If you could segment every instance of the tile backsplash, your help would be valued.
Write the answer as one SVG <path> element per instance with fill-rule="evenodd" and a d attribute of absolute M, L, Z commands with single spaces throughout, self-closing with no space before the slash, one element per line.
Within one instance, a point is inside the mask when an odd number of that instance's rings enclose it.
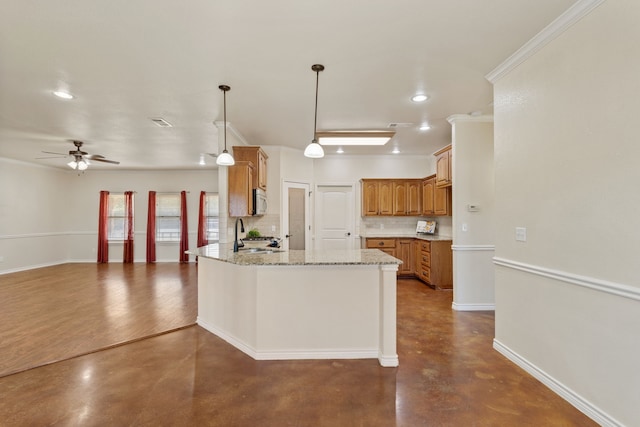
<path fill-rule="evenodd" d="M 360 234 L 362 236 L 386 234 L 384 235 L 403 234 L 410 233 L 415 231 L 418 220 L 435 220 L 437 224 L 436 229 L 436 234 L 443 236 L 452 236 L 452 218 L 447 216 L 431 217 L 412 217 L 390 216 L 382 216 L 378 217 L 361 217 Z"/>

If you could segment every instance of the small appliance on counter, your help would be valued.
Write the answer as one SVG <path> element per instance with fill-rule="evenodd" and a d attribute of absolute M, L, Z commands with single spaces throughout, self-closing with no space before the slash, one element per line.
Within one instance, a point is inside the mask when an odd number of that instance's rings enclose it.
<path fill-rule="evenodd" d="M 417 223 L 416 233 L 419 234 L 428 234 L 432 235 L 435 234 L 436 228 L 436 221 L 427 221 L 419 220 Z"/>

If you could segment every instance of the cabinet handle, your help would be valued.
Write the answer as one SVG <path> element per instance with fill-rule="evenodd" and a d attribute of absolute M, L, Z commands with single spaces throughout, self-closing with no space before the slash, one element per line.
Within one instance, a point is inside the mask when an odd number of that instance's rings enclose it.
<path fill-rule="evenodd" d="M 385 243 L 381 241 L 377 244 L 379 244 L 379 246 L 383 246 L 384 244 Z"/>

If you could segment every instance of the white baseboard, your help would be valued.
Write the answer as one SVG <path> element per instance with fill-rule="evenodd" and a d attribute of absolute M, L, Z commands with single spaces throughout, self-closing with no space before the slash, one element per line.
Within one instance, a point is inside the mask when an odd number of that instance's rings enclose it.
<path fill-rule="evenodd" d="M 623 424 L 619 422 L 560 382 L 548 374 L 501 343 L 497 339 L 493 339 L 493 348 L 515 364 L 524 370 L 571 404 L 586 415 L 602 426 L 619 427 L 623 427 Z"/>
<path fill-rule="evenodd" d="M 347 350 L 335 349 L 299 350 L 291 350 L 281 351 L 277 350 L 259 351 L 244 342 L 204 321 L 198 317 L 195 322 L 203 328 L 227 342 L 239 350 L 256 360 L 303 360 L 326 359 L 379 359 L 382 366 L 389 367 L 393 367 L 398 366 L 398 357 L 391 357 L 379 358 L 378 349 Z"/>
<path fill-rule="evenodd" d="M 68 262 L 69 261 L 63 260 L 65 261 L 59 261 L 48 263 L 39 264 L 20 267 L 12 269 L 2 270 L 0 270 L 0 275 L 8 274 L 13 273 L 25 271 L 34 269 L 47 267 L 64 264 Z"/>
<path fill-rule="evenodd" d="M 459 304 L 453 301 L 452 305 L 452 309 L 456 311 L 495 311 L 495 304 L 493 303 L 480 304 L 476 303 L 470 304 Z"/>

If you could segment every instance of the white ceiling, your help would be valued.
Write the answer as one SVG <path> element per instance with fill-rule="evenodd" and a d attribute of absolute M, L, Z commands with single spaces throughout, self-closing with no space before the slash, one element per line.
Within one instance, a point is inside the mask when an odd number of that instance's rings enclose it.
<path fill-rule="evenodd" d="M 73 148 L 69 138 L 85 141 L 84 151 L 120 161 L 121 165 L 93 164 L 106 169 L 157 168 L 197 168 L 201 153 L 217 153 L 217 130 L 213 122 L 222 120 L 222 94 L 217 85 L 227 84 L 227 120 L 252 145 L 282 145 L 303 150 L 312 138 L 316 74 L 310 68 L 315 62 L 326 66 L 319 80 L 318 129 L 385 129 L 391 122 L 416 125 L 399 129 L 394 139 L 383 148 L 353 150 L 345 147 L 346 154 L 388 154 L 396 144 L 404 155 L 426 155 L 449 143 L 452 135 L 446 116 L 475 112 L 491 115 L 492 87 L 484 76 L 573 4 L 574 0 L 316 0 L 253 0 L 137 0 L 24 0 L 3 2 L 0 18 L 0 157 L 4 157 L 65 168 L 66 158 L 38 160 L 42 150 L 65 153 Z M 63 88 L 76 96 L 67 102 L 52 96 L 52 91 Z M 417 91 L 432 97 L 420 105 L 409 99 Z M 162 129 L 149 120 L 160 116 L 174 126 Z M 433 129 L 421 133 L 416 126 L 427 120 Z M 207 156 L 208 167 L 214 166 L 214 159 Z"/>

